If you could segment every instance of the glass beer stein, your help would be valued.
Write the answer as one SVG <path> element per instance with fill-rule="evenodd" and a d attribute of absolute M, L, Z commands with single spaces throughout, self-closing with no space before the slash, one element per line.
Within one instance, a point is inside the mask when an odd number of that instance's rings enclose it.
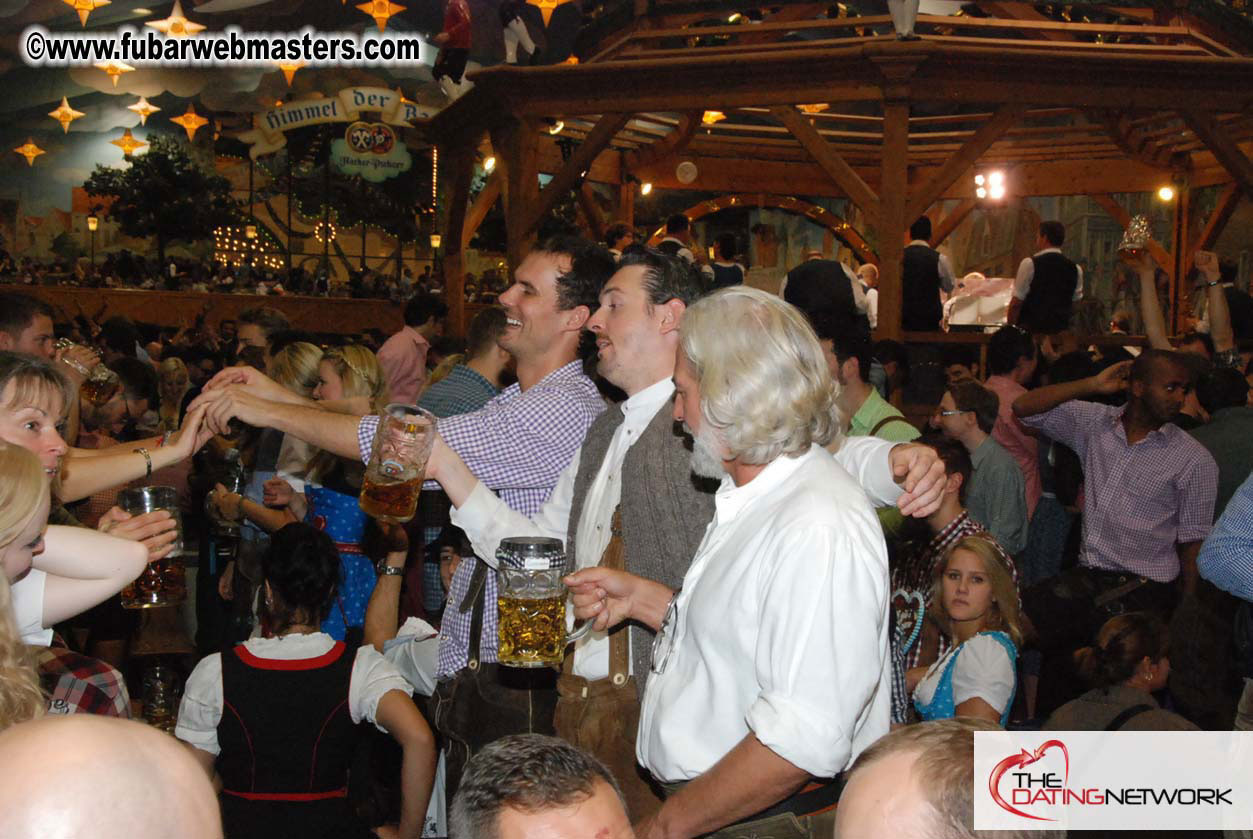
<path fill-rule="evenodd" d="M 411 405 L 395 403 L 386 406 L 373 441 L 371 456 L 366 468 L 359 500 L 360 507 L 370 517 L 383 522 L 405 523 L 413 518 L 424 479 L 425 469 L 433 446 L 436 418 L 429 412 Z"/>
<path fill-rule="evenodd" d="M 567 645 L 578 640 L 590 630 L 591 622 L 586 622 L 573 633 L 567 633 L 566 606 L 568 591 L 562 580 L 566 572 L 566 558 L 561 540 L 551 538 L 515 537 L 502 540 L 496 554 L 497 566 L 499 625 L 499 662 L 504 665 L 526 668 L 560 666 Z"/>
<path fill-rule="evenodd" d="M 121 381 L 117 374 L 102 362 L 89 370 L 80 364 L 69 359 L 64 359 L 65 363 L 84 377 L 80 390 L 81 398 L 93 405 L 103 405 L 115 396 L 121 388 Z M 76 345 L 64 337 L 55 342 L 56 350 L 66 350 Z"/>
<path fill-rule="evenodd" d="M 149 563 L 142 574 L 120 592 L 123 608 L 138 609 L 176 605 L 185 601 L 186 593 L 184 571 L 180 556 L 183 550 L 183 528 L 175 488 L 167 486 L 149 486 L 122 490 L 118 497 L 118 505 L 125 511 L 134 516 L 165 509 L 170 512 L 176 524 L 176 539 L 170 553 L 162 559 Z"/>

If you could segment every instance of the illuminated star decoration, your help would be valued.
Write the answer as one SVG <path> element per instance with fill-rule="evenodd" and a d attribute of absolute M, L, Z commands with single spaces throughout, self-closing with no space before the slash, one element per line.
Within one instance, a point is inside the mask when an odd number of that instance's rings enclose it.
<path fill-rule="evenodd" d="M 64 133 L 68 133 L 68 129 L 72 121 L 85 116 L 84 112 L 77 111 L 70 106 L 66 97 L 64 95 L 62 101 L 58 107 L 47 115 L 58 121 L 62 125 Z"/>
<path fill-rule="evenodd" d="M 29 138 L 22 146 L 17 147 L 13 151 L 25 157 L 29 166 L 33 166 L 34 159 L 46 152 L 34 144 L 33 140 Z"/>
<path fill-rule="evenodd" d="M 122 149 L 125 157 L 130 158 L 135 151 L 148 145 L 146 142 L 134 138 L 129 128 L 124 130 L 123 137 L 110 141 L 110 143 Z"/>
<path fill-rule="evenodd" d="M 797 106 L 800 111 L 808 115 L 812 115 L 820 113 L 828 109 L 829 105 L 825 103 L 818 103 L 814 104 L 802 104 Z"/>
<path fill-rule="evenodd" d="M 183 14 L 179 0 L 175 0 L 170 16 L 162 20 L 144 23 L 146 26 L 156 29 L 169 37 L 176 38 L 185 37 L 196 34 L 204 30 L 205 26 L 188 20 Z"/>
<path fill-rule="evenodd" d="M 171 118 L 171 122 L 182 126 L 187 133 L 189 142 L 194 140 L 194 137 L 199 128 L 209 123 L 207 119 L 198 115 L 193 106 L 189 104 L 187 110 L 182 116 Z"/>
<path fill-rule="evenodd" d="M 544 24 L 548 27 L 553 12 L 557 6 L 563 5 L 570 0 L 527 0 L 528 4 L 538 7 L 540 9 Z"/>
<path fill-rule="evenodd" d="M 111 77 L 114 87 L 117 88 L 119 76 L 126 72 L 133 72 L 135 68 L 120 62 L 111 61 L 107 62 L 96 63 L 94 66 L 104 71 Z"/>
<path fill-rule="evenodd" d="M 380 32 L 385 31 L 386 23 L 390 17 L 403 11 L 407 8 L 387 0 L 370 0 L 355 6 L 361 11 L 374 18 Z"/>
<path fill-rule="evenodd" d="M 68 5 L 72 7 L 78 14 L 82 26 L 85 28 L 90 12 L 99 7 L 110 4 L 111 0 L 62 0 Z"/>
<path fill-rule="evenodd" d="M 277 65 L 285 77 L 287 86 L 291 86 L 295 73 L 304 66 L 304 62 L 295 62 L 293 63 L 280 63 Z"/>
<path fill-rule="evenodd" d="M 712 126 L 718 122 L 723 120 L 727 117 L 723 112 L 710 110 L 706 110 L 702 116 L 702 123 L 706 126 Z"/>
<path fill-rule="evenodd" d="M 145 97 L 140 96 L 139 101 L 126 108 L 138 114 L 141 120 L 141 125 L 146 124 L 146 120 L 148 116 L 161 110 L 160 108 L 150 104 Z"/>

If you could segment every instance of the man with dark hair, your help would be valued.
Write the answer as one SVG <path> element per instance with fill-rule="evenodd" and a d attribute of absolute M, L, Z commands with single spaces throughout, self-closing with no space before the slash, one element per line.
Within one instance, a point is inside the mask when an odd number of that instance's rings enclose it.
<path fill-rule="evenodd" d="M 479 409 L 498 393 L 502 386 L 503 375 L 512 360 L 511 355 L 497 344 L 506 327 L 505 311 L 498 307 L 489 307 L 480 311 L 471 322 L 467 332 L 465 359 L 453 367 L 446 377 L 432 384 L 424 390 L 417 404 L 441 418 L 471 412 Z"/>
<path fill-rule="evenodd" d="M 43 301 L 24 294 L 9 292 L 0 292 L 0 349 L 32 355 L 50 360 L 54 359 L 54 347 L 53 308 Z"/>
<path fill-rule="evenodd" d="M 828 313 L 834 318 L 837 331 L 856 330 L 868 336 L 870 326 L 866 316 L 867 302 L 860 283 L 847 266 L 836 260 L 824 259 L 821 250 L 807 250 L 805 261 L 790 270 L 782 282 L 779 292 L 783 299 L 800 309 L 811 322 L 822 312 Z"/>
<path fill-rule="evenodd" d="M 948 438 L 961 443 L 970 454 L 974 470 L 966 496 L 966 501 L 972 517 L 989 530 L 1010 555 L 1017 554 L 1025 547 L 1027 534 L 1027 514 L 1023 474 L 1014 459 L 991 435 L 999 414 L 999 401 L 997 395 L 974 381 L 964 381 L 952 386 L 946 391 L 930 422 Z"/>
<path fill-rule="evenodd" d="M 404 309 L 404 327 L 387 339 L 376 355 L 388 381 L 392 401 L 407 404 L 415 404 L 426 379 L 426 363 L 430 340 L 443 332 L 443 320 L 449 310 L 442 300 L 430 294 L 420 293 L 409 300 Z"/>
<path fill-rule="evenodd" d="M 615 223 L 609 227 L 605 234 L 605 241 L 611 255 L 616 259 L 621 258 L 623 251 L 634 242 L 634 233 L 630 226 L 623 223 Z"/>
<path fill-rule="evenodd" d="M 1197 395 L 1201 405 L 1209 416 L 1209 421 L 1189 432 L 1213 457 L 1218 466 L 1218 481 L 1214 515 L 1220 515 L 1237 489 L 1253 470 L 1253 410 L 1247 403 L 1250 388 L 1246 378 L 1239 371 L 1228 368 L 1219 368 L 1208 371 L 1197 384 Z"/>
<path fill-rule="evenodd" d="M 974 831 L 974 732 L 1002 730 L 993 723 L 969 717 L 926 722 L 895 730 L 862 753 L 851 769 L 837 811 L 835 835 L 844 839 L 865 839 L 891 836 L 895 839 L 975 839 L 979 836 L 995 836 L 999 839 L 1063 839 L 1067 831 L 1060 829 Z"/>
<path fill-rule="evenodd" d="M 504 737 L 488 745 L 468 763 L 463 781 L 451 803 L 449 814 L 449 839 L 528 839 L 541 836 L 552 839 L 631 839 L 633 835 L 615 779 L 600 762 L 559 738 L 529 734 Z"/>
<path fill-rule="evenodd" d="M 868 381 L 874 352 L 868 337 L 853 331 L 838 328 L 836 318 L 824 311 L 811 320 L 833 379 L 841 386 L 836 399 L 848 436 L 871 436 L 895 442 L 908 442 L 918 438 L 921 434 L 897 409 L 881 397 Z"/>
<path fill-rule="evenodd" d="M 1055 334 L 1069 329 L 1072 303 L 1083 298 L 1083 277 L 1082 268 L 1062 254 L 1061 249 L 1065 236 L 1065 229 L 1060 221 L 1045 221 L 1040 224 L 1036 243 L 1037 251 L 1033 256 L 1023 259 L 1018 268 L 1007 316 L 1008 324 L 1020 324 L 1033 334 Z"/>
<path fill-rule="evenodd" d="M 110 363 L 120 358 L 138 358 L 141 335 L 137 327 L 130 318 L 121 315 L 108 318 L 101 326 L 98 340 L 103 350 L 105 364 Z"/>
<path fill-rule="evenodd" d="M 948 385 L 951 386 L 964 381 L 978 381 L 980 377 L 978 350 L 972 346 L 954 344 L 944 346 L 941 352 L 941 363 Z"/>
<path fill-rule="evenodd" d="M 120 441 L 128 441 L 134 438 L 137 431 L 141 432 L 152 431 L 141 426 L 145 414 L 160 401 L 157 392 L 157 376 L 151 364 L 132 358 L 121 357 L 110 363 L 109 367 L 117 374 L 121 382 L 121 386 L 117 393 L 105 403 L 95 406 L 83 401 L 83 423 L 87 429 Z"/>
<path fill-rule="evenodd" d="M 947 257 L 931 247 L 929 240 L 932 234 L 932 226 L 929 217 L 923 216 L 913 222 L 909 230 L 910 240 L 904 250 L 902 268 L 903 309 L 902 314 L 903 329 L 907 331 L 939 331 L 942 312 L 940 291 L 951 293 L 955 284 L 955 278 Z"/>
<path fill-rule="evenodd" d="M 690 222 L 686 215 L 680 213 L 669 216 L 666 223 L 666 234 L 657 246 L 657 250 L 664 254 L 672 256 L 678 256 L 690 263 L 696 263 L 696 258 L 691 248 Z"/>
<path fill-rule="evenodd" d="M 518 380 L 478 411 L 439 420 L 440 437 L 507 506 L 526 517 L 537 514 L 582 442 L 589 426 L 605 407 L 593 381 L 585 375 L 579 354 L 580 338 L 603 284 L 614 271 L 614 261 L 604 248 L 577 237 L 562 236 L 541 243 L 516 269 L 513 285 L 499 297 L 507 321 L 497 343 L 515 359 Z M 523 731 L 551 731 L 556 692 L 539 680 L 536 687 L 500 683 L 496 664 L 497 640 L 496 579 L 483 561 L 464 561 L 457 569 L 450 594 L 452 607 L 444 612 L 438 657 L 439 703 L 435 723 L 447 741 L 449 789 L 454 789 L 469 755 L 498 736 Z M 300 400 L 254 369 L 233 368 L 218 375 L 198 401 L 209 406 L 211 428 L 223 429 L 234 416 L 251 425 L 276 428 L 341 456 L 369 460 L 380 417 L 331 413 L 310 400 Z M 472 637 L 471 625 L 481 626 L 477 637 Z M 438 484 L 429 480 L 425 489 L 438 489 Z"/>
<path fill-rule="evenodd" d="M 237 333 L 238 341 L 235 350 L 236 357 L 240 362 L 262 369 L 270 352 L 270 339 L 273 334 L 291 329 L 289 319 L 279 310 L 266 306 L 260 306 L 242 311 L 238 317 Z"/>
<path fill-rule="evenodd" d="M 998 416 L 991 435 L 1016 461 L 1024 477 L 1028 518 L 1033 517 L 1042 493 L 1039 464 L 1039 448 L 1034 434 L 1026 430 L 1013 414 L 1012 405 L 1016 398 L 1026 392 L 1028 383 L 1034 378 L 1037 365 L 1037 351 L 1034 341 L 1026 331 L 1014 326 L 1005 326 L 993 334 L 988 344 L 987 361 L 989 376 L 984 384 L 986 388 L 996 394 L 999 400 Z"/>
<path fill-rule="evenodd" d="M 1022 395 L 1014 402 L 1013 411 L 1027 424 L 1074 450 L 1082 458 L 1085 481 L 1082 540 L 1078 567 L 1032 588 L 1023 596 L 1027 613 L 1038 631 L 1041 644 L 1061 657 L 1089 639 L 1106 617 L 1115 611 L 1148 610 L 1169 617 L 1181 592 L 1194 589 L 1197 578 L 1196 554 L 1212 526 L 1218 469 L 1214 459 L 1199 442 L 1169 422 L 1181 407 L 1188 388 L 1188 371 L 1175 352 L 1148 348 L 1134 361 L 1112 365 L 1093 377 L 1037 388 Z M 1128 398 L 1123 408 L 1083 400 L 1087 397 L 1115 395 L 1125 390 Z"/>

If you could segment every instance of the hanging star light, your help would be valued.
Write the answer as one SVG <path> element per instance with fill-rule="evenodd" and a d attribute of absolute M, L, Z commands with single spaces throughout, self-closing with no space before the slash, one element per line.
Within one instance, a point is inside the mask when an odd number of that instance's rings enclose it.
<path fill-rule="evenodd" d="M 829 105 L 825 103 L 817 103 L 813 104 L 802 104 L 797 106 L 800 111 L 808 115 L 814 115 L 826 111 L 829 107 Z"/>
<path fill-rule="evenodd" d="M 127 108 L 138 114 L 141 120 L 141 125 L 146 124 L 146 120 L 148 116 L 161 110 L 160 108 L 152 105 L 147 101 L 145 97 L 141 96 L 138 101 Z"/>
<path fill-rule="evenodd" d="M 552 15 L 555 8 L 570 1 L 568 0 L 527 0 L 527 4 L 535 6 L 540 9 L 544 24 L 548 26 Z"/>
<path fill-rule="evenodd" d="M 389 18 L 403 11 L 407 8 L 387 0 L 368 0 L 368 2 L 357 4 L 357 8 L 368 15 L 374 18 L 380 32 L 385 31 L 386 24 Z"/>
<path fill-rule="evenodd" d="M 190 21 L 184 15 L 179 0 L 175 0 L 170 16 L 162 20 L 144 23 L 146 26 L 156 29 L 169 37 L 178 38 L 194 35 L 204 30 L 206 26 Z"/>
<path fill-rule="evenodd" d="M 305 66 L 304 62 L 295 62 L 291 63 L 278 63 L 277 67 L 283 72 L 288 88 L 292 84 L 295 73 L 301 68 Z"/>
<path fill-rule="evenodd" d="M 111 77 L 114 87 L 117 87 L 119 77 L 124 73 L 129 72 L 133 72 L 135 68 L 120 62 L 111 61 L 96 63 L 94 66 L 104 71 Z"/>
<path fill-rule="evenodd" d="M 702 123 L 706 126 L 712 126 L 718 122 L 726 119 L 726 114 L 720 111 L 706 110 L 702 116 Z"/>
<path fill-rule="evenodd" d="M 77 12 L 82 26 L 85 28 L 90 12 L 104 5 L 110 4 L 111 0 L 62 0 Z"/>
<path fill-rule="evenodd" d="M 44 150 L 35 145 L 32 139 L 28 138 L 24 144 L 12 150 L 25 157 L 29 166 L 33 166 L 34 159 L 40 155 L 45 154 Z"/>
<path fill-rule="evenodd" d="M 129 128 L 124 130 L 123 136 L 117 139 L 110 141 L 110 143 L 122 149 L 125 157 L 130 158 L 135 151 L 148 145 L 146 142 L 134 138 Z"/>
<path fill-rule="evenodd" d="M 83 117 L 86 113 L 73 109 L 69 104 L 67 99 L 64 95 L 62 101 L 58 107 L 47 115 L 58 121 L 62 125 L 64 133 L 68 133 L 68 129 L 71 123 L 75 120 Z"/>
<path fill-rule="evenodd" d="M 196 112 L 193 106 L 189 104 L 187 110 L 182 116 L 171 118 L 171 122 L 182 126 L 187 133 L 189 142 L 194 141 L 194 137 L 199 128 L 205 126 L 209 122 L 206 118 L 199 116 Z"/>

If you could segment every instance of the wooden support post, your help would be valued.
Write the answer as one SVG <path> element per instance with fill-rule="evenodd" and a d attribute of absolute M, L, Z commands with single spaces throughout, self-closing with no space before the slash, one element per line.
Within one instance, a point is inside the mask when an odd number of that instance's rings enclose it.
<path fill-rule="evenodd" d="M 908 163 L 909 103 L 904 98 L 884 101 L 883 142 L 881 165 L 880 206 L 878 230 L 880 269 L 878 333 L 882 338 L 900 340 L 902 333 L 902 313 L 903 301 L 902 268 L 905 232 L 910 220 L 906 214 Z"/>
<path fill-rule="evenodd" d="M 1179 334 L 1184 320 L 1192 311 L 1187 275 L 1190 259 L 1187 244 L 1190 240 L 1191 190 L 1189 185 L 1185 183 L 1179 185 L 1176 192 L 1173 231 L 1173 243 L 1172 254 L 1174 265 L 1170 298 L 1171 309 L 1169 313 L 1168 326 L 1174 334 Z"/>
<path fill-rule="evenodd" d="M 1190 270 L 1194 263 L 1196 251 L 1211 250 L 1237 206 L 1241 197 L 1242 192 L 1238 184 L 1232 182 L 1220 195 L 1212 213 L 1190 245 L 1186 270 Z"/>
<path fill-rule="evenodd" d="M 500 170 L 496 169 L 489 177 L 469 209 L 461 241 L 463 249 L 468 247 L 470 241 L 501 194 L 501 183 Z"/>
<path fill-rule="evenodd" d="M 1001 105 L 990 119 L 983 123 L 958 151 L 946 161 L 929 181 L 918 188 L 908 201 L 905 212 L 906 218 L 911 221 L 921 216 L 964 174 L 973 166 L 976 161 L 1022 117 L 1026 110 L 1025 106 L 1014 104 Z"/>
<path fill-rule="evenodd" d="M 783 106 L 770 109 L 772 116 L 785 126 L 819 166 L 848 196 L 853 203 L 859 207 L 870 226 L 877 227 L 881 209 L 880 200 L 851 166 L 830 146 L 813 125 L 809 118 L 791 106 Z"/>
<path fill-rule="evenodd" d="M 1214 155 L 1216 159 L 1232 176 L 1251 198 L 1253 198 L 1253 163 L 1244 153 L 1231 135 L 1215 119 L 1211 114 L 1198 111 L 1184 110 L 1179 112 L 1184 121 L 1197 137 Z"/>
<path fill-rule="evenodd" d="M 634 181 L 629 181 L 624 174 L 618 186 L 618 212 L 617 221 L 634 229 L 634 208 L 636 185 Z"/>
<path fill-rule="evenodd" d="M 939 246 L 966 219 L 976 206 L 975 199 L 968 198 L 960 201 L 935 227 L 929 243 L 934 248 Z"/>
<path fill-rule="evenodd" d="M 538 127 L 529 120 L 509 120 L 492 131 L 492 144 L 505 168 L 503 187 L 505 206 L 508 267 L 512 275 L 534 243 L 535 231 L 526 227 L 528 213 L 535 204 L 539 193 L 538 174 Z"/>
<path fill-rule="evenodd" d="M 594 191 L 590 184 L 584 182 L 580 187 L 576 195 L 579 207 L 587 221 L 588 227 L 595 241 L 601 241 L 604 237 L 606 227 L 603 215 L 596 201 Z"/>
<path fill-rule="evenodd" d="M 631 113 L 604 114 L 581 143 L 576 148 L 561 169 L 530 205 L 522 223 L 522 235 L 530 234 L 537 229 L 542 219 L 570 189 L 574 188 L 600 152 L 611 142 L 614 137 L 629 121 Z"/>
<path fill-rule="evenodd" d="M 471 184 L 474 174 L 475 155 L 473 145 L 453 145 L 444 149 L 441 158 L 445 163 L 447 183 L 446 227 L 440 243 L 444 249 L 443 268 L 445 291 L 445 301 L 449 310 L 446 324 L 456 335 L 464 335 L 466 326 L 464 282 L 465 278 L 464 233 Z"/>

